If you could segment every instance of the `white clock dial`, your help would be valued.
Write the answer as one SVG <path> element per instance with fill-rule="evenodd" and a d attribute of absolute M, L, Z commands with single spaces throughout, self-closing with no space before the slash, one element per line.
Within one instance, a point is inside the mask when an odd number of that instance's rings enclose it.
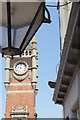
<path fill-rule="evenodd" d="M 27 70 L 27 66 L 24 62 L 20 62 L 16 64 L 14 69 L 15 73 L 20 74 L 24 74 Z"/>

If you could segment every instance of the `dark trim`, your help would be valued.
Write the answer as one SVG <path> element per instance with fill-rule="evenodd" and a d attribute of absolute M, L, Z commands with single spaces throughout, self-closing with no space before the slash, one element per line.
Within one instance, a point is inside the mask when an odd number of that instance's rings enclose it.
<path fill-rule="evenodd" d="M 11 49 L 15 50 L 19 50 L 19 48 L 17 48 L 11 47 Z M 10 48 L 8 47 L 4 48 L 3 49 L 3 50 L 8 49 Z"/>
<path fill-rule="evenodd" d="M 11 47 L 9 50 L 9 47 L 5 47 L 7 48 L 3 48 L 2 52 L 6 55 L 12 55 L 10 56 L 14 55 L 12 56 L 16 55 L 19 55 L 20 53 L 20 49 Z M 9 51 L 10 49 L 10 53 Z M 7 51 L 7 52 L 6 53 L 6 51 Z"/>
<path fill-rule="evenodd" d="M 69 120 L 69 116 L 68 117 L 67 115 L 66 120 Z"/>
<path fill-rule="evenodd" d="M 20 47 L 21 50 L 23 46 L 25 42 L 25 41 L 29 34 L 36 20 L 37 16 L 38 16 L 41 9 L 44 4 L 42 1 L 39 7 L 37 12 L 36 13 L 35 17 L 34 17 L 28 30 L 26 33 L 26 34 Z M 31 38 L 27 44 L 28 46 L 28 44 L 32 38 L 31 36 Z M 22 49 L 22 51 L 23 51 L 23 50 Z"/>
<path fill-rule="evenodd" d="M 44 5 L 43 9 L 44 7 L 43 12 L 43 21 L 44 23 L 45 15 L 45 1 L 43 7 Z"/>
<path fill-rule="evenodd" d="M 8 28 L 7 26 L 8 36 L 8 41 L 9 51 L 11 48 L 11 15 L 10 6 L 10 2 L 7 2 L 7 24 Z"/>
<path fill-rule="evenodd" d="M 29 112 L 19 112 L 13 111 L 15 112 L 11 112 L 10 115 L 10 116 L 13 115 L 29 115 Z"/>
<path fill-rule="evenodd" d="M 59 0 L 57 3 L 57 10 L 59 10 L 60 5 L 59 4 Z"/>
<path fill-rule="evenodd" d="M 47 13 L 48 17 L 47 19 L 44 15 L 44 23 L 51 23 L 50 14 L 47 8 L 46 7 L 44 8 Z"/>
<path fill-rule="evenodd" d="M 4 57 L 4 53 L 2 53 L 2 57 Z"/>

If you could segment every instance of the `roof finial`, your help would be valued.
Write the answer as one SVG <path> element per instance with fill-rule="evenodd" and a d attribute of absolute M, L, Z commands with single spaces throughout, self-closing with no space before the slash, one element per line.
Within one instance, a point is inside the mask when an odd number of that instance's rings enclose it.
<path fill-rule="evenodd" d="M 36 38 L 35 40 L 35 36 L 34 38 L 33 36 L 32 43 L 37 43 Z"/>

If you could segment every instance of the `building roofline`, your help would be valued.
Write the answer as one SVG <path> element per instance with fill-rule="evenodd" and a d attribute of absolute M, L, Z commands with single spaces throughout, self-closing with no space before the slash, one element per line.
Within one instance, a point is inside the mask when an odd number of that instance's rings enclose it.
<path fill-rule="evenodd" d="M 71 47 L 72 44 L 73 38 L 74 40 L 73 36 L 75 32 L 75 28 L 78 21 L 78 16 L 80 11 L 80 7 L 79 3 L 74 3 L 73 2 L 72 7 L 69 20 L 66 34 L 64 45 L 61 57 L 59 69 L 58 73 L 57 78 L 55 89 L 53 98 L 53 102 L 54 100 L 56 104 L 57 103 L 63 105 L 64 98 L 67 92 L 66 90 L 67 90 L 69 85 L 66 84 L 67 87 L 66 88 L 63 93 L 64 95 L 61 96 L 61 98 L 59 93 L 61 88 L 62 83 L 62 79 L 64 76 L 64 71 L 66 71 L 66 68 L 67 60 L 69 57 L 71 49 L 72 45 Z M 70 76 L 65 76 L 68 77 Z M 76 67 L 75 65 L 74 67 Z M 64 88 L 66 87 L 62 87 Z M 74 54 L 73 55 L 74 57 Z"/>

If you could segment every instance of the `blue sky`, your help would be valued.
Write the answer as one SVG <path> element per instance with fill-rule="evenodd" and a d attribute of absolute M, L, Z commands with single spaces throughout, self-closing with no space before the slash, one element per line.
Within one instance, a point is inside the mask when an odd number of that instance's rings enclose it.
<path fill-rule="evenodd" d="M 59 63 L 60 57 L 60 45 L 59 28 L 59 19 L 58 12 L 56 8 L 48 8 L 49 11 L 51 15 L 51 19 L 52 23 L 50 24 L 48 24 L 44 23 L 38 31 L 35 36 L 37 41 L 38 57 L 39 58 L 38 62 L 39 66 L 38 73 L 39 78 L 38 79 L 38 89 L 39 87 L 38 93 L 36 97 L 36 111 L 38 115 L 39 118 L 61 118 L 62 116 L 62 107 L 59 105 L 55 105 L 53 101 L 52 101 L 54 90 L 55 89 L 51 89 L 48 85 L 48 81 L 51 80 L 55 80 L 56 82 L 57 74 L 56 67 Z M 3 99 L 0 99 L 0 105 L 1 107 L 1 103 L 2 105 L 3 110 L 0 108 L 0 111 L 2 111 L 2 116 L 4 116 L 5 110 L 5 98 L 6 92 L 4 87 L 4 83 L 5 75 L 4 77 L 5 72 L 4 70 L 5 64 L 5 60 L 3 57 L 2 59 L 0 54 L 0 83 L 2 79 L 2 89 L 0 85 L 0 91 L 2 90 L 2 98 Z M 49 3 L 49 2 L 46 4 L 56 4 L 54 3 Z M 0 97 L 1 98 L 1 92 L 0 93 Z M 2 103 L 1 102 L 2 101 Z"/>
<path fill-rule="evenodd" d="M 62 116 L 62 107 L 59 105 L 55 105 L 53 101 L 52 101 L 54 90 L 55 89 L 51 89 L 48 85 L 48 81 L 51 80 L 55 80 L 56 82 L 57 74 L 56 67 L 58 63 L 59 65 L 60 55 L 60 45 L 59 28 L 59 19 L 58 12 L 56 8 L 48 8 L 49 12 L 50 12 L 51 18 L 52 23 L 50 24 L 43 24 L 39 30 L 36 35 L 37 44 L 37 48 L 39 53 L 38 55 L 39 59 L 38 62 L 39 66 L 38 73 L 39 76 L 38 81 L 38 86 L 39 90 L 37 95 L 36 106 L 36 110 L 38 114 L 38 117 L 43 118 L 61 118 Z M 50 2 L 47 3 L 48 5 L 53 4 L 53 5 L 56 3 L 48 3 Z"/>

